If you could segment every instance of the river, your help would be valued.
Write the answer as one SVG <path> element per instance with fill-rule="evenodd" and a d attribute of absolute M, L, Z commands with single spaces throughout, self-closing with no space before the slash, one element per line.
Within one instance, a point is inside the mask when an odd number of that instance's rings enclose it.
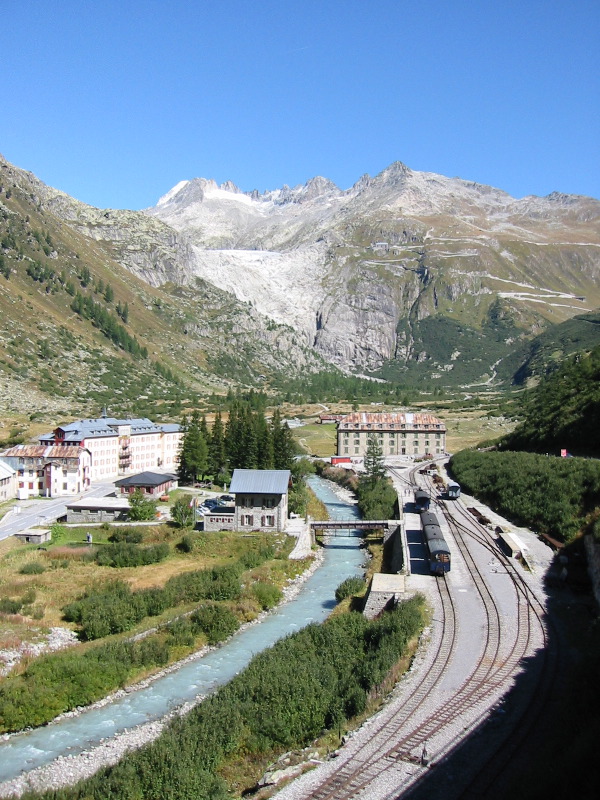
<path fill-rule="evenodd" d="M 46 764 L 63 755 L 71 755 L 88 749 L 124 730 L 161 718 L 179 706 L 193 701 L 199 695 L 204 695 L 230 680 L 246 667 L 252 656 L 270 646 L 278 640 L 312 622 L 322 622 L 336 604 L 334 593 L 338 585 L 349 576 L 362 573 L 365 555 L 359 546 L 361 540 L 358 534 L 349 530 L 348 534 L 331 537 L 325 548 L 323 563 L 305 583 L 296 597 L 273 611 L 259 624 L 249 626 L 220 647 L 166 675 L 153 681 L 146 687 L 130 693 L 102 707 L 92 707 L 75 716 L 66 716 L 46 726 L 13 735 L 0 743 L 0 782 L 12 779 L 22 773 Z M 325 504 L 332 519 L 358 519 L 358 512 L 355 506 L 344 501 L 333 491 L 332 484 L 317 477 L 310 477 L 309 482 L 312 489 Z"/>

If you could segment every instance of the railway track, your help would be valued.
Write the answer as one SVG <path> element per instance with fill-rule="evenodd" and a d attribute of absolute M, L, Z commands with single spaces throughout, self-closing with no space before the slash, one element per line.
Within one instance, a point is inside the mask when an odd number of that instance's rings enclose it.
<path fill-rule="evenodd" d="M 521 661 L 537 649 L 546 647 L 548 641 L 543 606 L 509 560 L 498 549 L 488 531 L 477 525 L 460 503 L 452 503 L 453 515 L 445 506 L 439 505 L 451 531 L 453 540 L 478 595 L 485 617 L 485 639 L 475 664 L 468 675 L 442 706 L 428 712 L 428 698 L 442 679 L 455 654 L 457 638 L 457 614 L 448 579 L 435 578 L 439 595 L 440 631 L 432 663 L 400 710 L 394 713 L 372 737 L 369 746 L 353 756 L 309 794 L 315 800 L 346 800 L 370 797 L 369 788 L 384 776 L 394 776 L 397 785 L 391 794 L 378 793 L 378 797 L 398 798 L 428 772 L 424 767 L 431 757 L 437 763 L 457 745 L 462 736 L 451 733 L 457 719 L 466 711 L 475 712 L 475 719 L 482 720 L 510 685 Z M 515 623 L 510 631 L 503 624 L 503 614 L 471 550 L 473 543 L 492 553 L 504 567 L 514 590 Z M 490 771 L 487 762 L 473 774 L 460 797 L 493 797 L 488 791 L 498 770 Z M 498 763 L 505 763 L 510 754 L 506 739 L 501 746 L 503 751 Z M 426 753 L 431 741 L 443 743 L 434 753 Z M 401 763 L 413 765 L 411 775 L 400 768 Z M 546 673 L 551 674 L 551 665 L 544 660 Z M 409 480 L 414 481 L 417 468 L 413 468 Z"/>
<path fill-rule="evenodd" d="M 457 796 L 462 799 L 480 797 L 490 800 L 498 800 L 505 797 L 505 781 L 507 772 L 515 771 L 517 759 L 522 759 L 522 750 L 546 712 L 548 702 L 559 673 L 559 654 L 555 636 L 551 636 L 550 626 L 544 607 L 524 578 L 509 559 L 499 548 L 490 530 L 473 518 L 462 503 L 452 503 L 454 514 L 449 516 L 447 507 L 440 506 L 456 538 L 469 537 L 489 552 L 505 570 L 513 584 L 518 604 L 518 628 L 513 650 L 506 664 L 509 677 L 524 657 L 530 653 L 530 640 L 537 635 L 538 649 L 536 681 L 531 681 L 533 688 L 512 711 L 510 724 L 504 724 L 501 736 L 496 736 L 493 748 Z"/>

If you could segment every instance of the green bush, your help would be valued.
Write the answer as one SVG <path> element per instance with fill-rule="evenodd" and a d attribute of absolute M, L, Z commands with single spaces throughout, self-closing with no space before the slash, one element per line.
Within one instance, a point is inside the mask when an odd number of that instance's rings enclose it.
<path fill-rule="evenodd" d="M 195 629 L 190 619 L 186 617 L 187 618 L 179 618 L 171 622 L 167 627 L 167 631 L 174 645 L 191 647 L 194 643 L 196 634 Z"/>
<path fill-rule="evenodd" d="M 119 763 L 70 788 L 52 790 L 44 796 L 59 800 L 103 800 L 108 797 L 137 797 L 188 800 L 193 797 L 227 800 L 226 787 L 216 773 L 227 756 L 261 756 L 307 745 L 329 725 L 339 725 L 343 718 L 364 711 L 367 696 L 404 653 L 408 640 L 416 634 L 421 624 L 422 599 L 417 597 L 400 604 L 398 608 L 372 623 L 356 612 L 332 617 L 323 625 L 314 624 L 282 640 L 254 658 L 244 671 L 184 717 L 174 719 L 158 739 L 143 748 L 127 754 Z M 129 663 L 144 657 L 161 657 L 160 647 L 141 642 L 99 646 L 81 655 L 67 652 L 46 657 L 45 669 L 38 668 L 38 690 L 32 690 L 23 679 L 10 679 L 0 687 L 0 705 L 7 710 L 11 726 L 35 716 L 42 720 L 41 708 L 59 711 L 65 700 L 64 694 L 55 697 L 40 690 L 57 684 L 57 677 L 63 677 L 59 692 L 71 693 L 71 702 L 82 697 L 79 691 L 71 691 L 66 675 L 83 675 L 87 689 L 99 688 L 98 665 L 104 660 L 115 678 L 122 677 Z M 203 625 L 210 612 L 203 606 Z"/>
<path fill-rule="evenodd" d="M 346 598 L 363 592 L 365 588 L 365 583 L 364 579 L 358 576 L 351 576 L 343 581 L 337 588 L 335 592 L 336 601 L 340 602 Z"/>
<path fill-rule="evenodd" d="M 177 545 L 177 549 L 181 552 L 186 553 L 191 553 L 193 550 L 195 541 L 194 537 L 189 534 L 185 534 Z"/>
<path fill-rule="evenodd" d="M 0 613 L 11 614 L 17 614 L 22 610 L 23 602 L 19 600 L 14 600 L 7 598 L 0 598 Z"/>
<path fill-rule="evenodd" d="M 128 528 L 124 527 L 115 529 L 108 538 L 110 542 L 116 543 L 123 542 L 138 544 L 142 542 L 143 538 L 143 531 L 136 528 Z"/>
<path fill-rule="evenodd" d="M 376 519 L 378 520 L 395 518 L 398 499 L 397 494 L 390 480 L 386 478 L 374 481 L 367 478 L 361 478 L 356 488 L 356 492 L 358 500 L 358 506 L 364 519 Z"/>
<path fill-rule="evenodd" d="M 160 562 L 168 556 L 169 552 L 169 547 L 165 542 L 147 547 L 140 547 L 136 544 L 122 541 L 107 545 L 98 550 L 95 557 L 96 562 L 102 566 L 109 566 L 118 568 L 129 567 L 136 567 Z"/>
<path fill-rule="evenodd" d="M 524 452 L 482 452 L 464 449 L 451 458 L 450 467 L 453 475 L 467 493 L 475 495 L 511 520 L 562 541 L 569 542 L 585 527 L 587 515 L 600 505 L 600 463 L 590 459 L 553 457 Z"/>
<path fill-rule="evenodd" d="M 277 586 L 263 581 L 258 581 L 252 585 L 252 591 L 256 599 L 263 610 L 268 610 L 276 606 L 282 598 L 282 592 Z"/>
<path fill-rule="evenodd" d="M 19 569 L 20 574 L 29 575 L 34 575 L 41 574 L 45 571 L 45 567 L 38 561 L 33 561 L 25 564 Z"/>
<path fill-rule="evenodd" d="M 225 606 L 208 604 L 200 606 L 192 615 L 190 619 L 195 629 L 205 634 L 210 645 L 213 645 L 225 640 L 237 630 L 240 624 L 233 611 Z"/>

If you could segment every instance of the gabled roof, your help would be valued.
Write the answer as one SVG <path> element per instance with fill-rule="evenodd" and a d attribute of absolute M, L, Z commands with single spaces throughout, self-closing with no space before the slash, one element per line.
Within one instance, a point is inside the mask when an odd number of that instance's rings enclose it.
<path fill-rule="evenodd" d="M 120 487 L 137 486 L 152 487 L 159 486 L 168 482 L 177 480 L 179 476 L 169 473 L 159 473 L 146 471 L 115 481 L 115 486 Z"/>
<path fill-rule="evenodd" d="M 147 418 L 121 419 L 110 417 L 101 417 L 90 419 L 84 419 L 58 426 L 57 430 L 64 431 L 64 441 L 80 441 L 87 438 L 114 437 L 118 435 L 118 426 L 129 426 L 132 435 L 148 433 L 177 432 L 181 426 L 173 423 L 161 424 L 153 422 Z M 42 438 L 54 438 L 54 434 L 49 434 Z"/>
<path fill-rule="evenodd" d="M 0 479 L 10 478 L 16 474 L 16 470 L 8 464 L 0 460 Z"/>
<path fill-rule="evenodd" d="M 291 474 L 289 470 L 265 470 L 235 469 L 233 475 L 229 491 L 233 493 L 264 494 L 287 494 Z"/>
<path fill-rule="evenodd" d="M 79 459 L 80 455 L 85 452 L 89 452 L 86 448 L 78 446 L 57 446 L 41 445 L 22 444 L 16 445 L 2 453 L 3 457 L 38 458 Z"/>
<path fill-rule="evenodd" d="M 416 426 L 424 428 L 431 427 L 441 430 L 445 430 L 445 425 L 442 420 L 427 412 L 354 412 L 343 417 L 340 421 L 340 428 L 343 429 L 351 426 L 378 425 L 385 427 L 390 425 L 411 427 Z"/>

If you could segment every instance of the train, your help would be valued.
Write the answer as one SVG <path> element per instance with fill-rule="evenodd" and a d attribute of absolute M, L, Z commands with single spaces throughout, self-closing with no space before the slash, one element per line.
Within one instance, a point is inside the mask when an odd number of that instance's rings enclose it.
<path fill-rule="evenodd" d="M 452 500 L 460 498 L 461 490 L 460 485 L 454 481 L 449 481 L 447 487 L 447 498 Z"/>
<path fill-rule="evenodd" d="M 425 543 L 427 549 L 430 571 L 433 574 L 440 576 L 450 571 L 451 563 L 451 557 L 449 548 L 445 540 L 437 517 L 433 512 L 427 511 L 421 512 L 421 521 Z"/>
<path fill-rule="evenodd" d="M 431 498 L 428 492 L 422 489 L 416 489 L 414 493 L 415 502 L 414 500 L 415 509 L 418 513 L 429 510 L 430 502 Z"/>

